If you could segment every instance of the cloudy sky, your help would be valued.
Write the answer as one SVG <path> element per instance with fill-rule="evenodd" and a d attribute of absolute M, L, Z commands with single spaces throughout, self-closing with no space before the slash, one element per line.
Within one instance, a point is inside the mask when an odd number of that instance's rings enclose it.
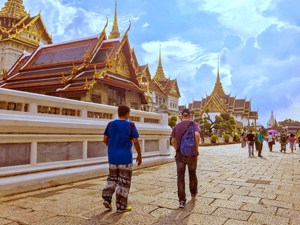
<path fill-rule="evenodd" d="M 259 121 L 265 125 L 273 109 L 278 121 L 287 118 L 300 120 L 300 78 L 299 74 L 300 64 L 300 25 L 299 0 L 242 0 L 236 1 L 214 0 L 118 0 L 118 9 L 120 30 L 123 34 L 128 25 L 128 21 L 132 20 L 132 27 L 129 35 L 131 46 L 135 48 L 140 65 L 149 63 L 153 75 L 158 62 L 159 43 L 162 43 L 162 56 L 165 73 L 169 78 L 177 78 L 182 93 L 181 104 L 186 104 L 194 99 L 199 100 L 203 96 L 211 93 L 216 77 L 217 59 L 220 54 L 221 61 L 221 79 L 226 93 L 230 93 L 240 98 L 252 99 L 252 110 L 259 110 Z M 32 15 L 37 13 L 41 10 L 44 21 L 55 42 L 59 42 L 94 35 L 101 31 L 105 23 L 105 17 L 109 16 L 110 26 L 113 20 L 114 0 L 24 0 L 25 7 Z M 6 0 L 0 0 L 1 7 Z"/>

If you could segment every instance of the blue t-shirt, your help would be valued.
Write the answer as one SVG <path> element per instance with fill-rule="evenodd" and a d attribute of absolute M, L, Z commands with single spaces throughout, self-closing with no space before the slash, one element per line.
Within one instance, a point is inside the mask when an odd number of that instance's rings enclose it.
<path fill-rule="evenodd" d="M 132 139 L 130 138 L 138 138 L 139 136 L 138 132 L 135 126 L 136 125 L 133 125 L 133 129 L 131 131 L 131 122 L 130 122 L 126 120 L 115 120 L 111 122 L 110 123 L 109 125 L 106 129 L 104 133 L 105 136 L 108 136 L 108 156 L 109 164 L 120 165 L 132 164 Z"/>

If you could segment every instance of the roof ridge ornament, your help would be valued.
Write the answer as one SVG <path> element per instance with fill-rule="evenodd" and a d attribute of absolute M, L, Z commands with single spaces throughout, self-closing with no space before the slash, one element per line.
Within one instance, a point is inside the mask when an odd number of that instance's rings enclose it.
<path fill-rule="evenodd" d="M 114 21 L 112 29 L 109 36 L 109 39 L 119 38 L 120 36 L 119 28 L 118 25 L 117 10 L 117 0 L 115 0 L 115 6 L 114 17 Z"/>

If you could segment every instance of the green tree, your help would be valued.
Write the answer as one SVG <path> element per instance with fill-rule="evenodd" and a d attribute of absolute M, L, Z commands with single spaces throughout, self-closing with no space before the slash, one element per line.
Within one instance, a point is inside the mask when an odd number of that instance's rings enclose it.
<path fill-rule="evenodd" d="M 176 124 L 177 120 L 177 116 L 173 115 L 169 115 L 168 119 L 168 123 L 171 128 L 173 128 Z"/>

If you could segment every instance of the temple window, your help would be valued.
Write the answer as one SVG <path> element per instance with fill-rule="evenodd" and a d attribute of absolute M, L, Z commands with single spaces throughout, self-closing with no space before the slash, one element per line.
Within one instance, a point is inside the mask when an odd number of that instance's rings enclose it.
<path fill-rule="evenodd" d="M 125 91 L 123 89 L 113 88 L 111 87 L 108 92 L 108 103 L 109 105 L 118 106 L 124 104 L 125 104 Z"/>

